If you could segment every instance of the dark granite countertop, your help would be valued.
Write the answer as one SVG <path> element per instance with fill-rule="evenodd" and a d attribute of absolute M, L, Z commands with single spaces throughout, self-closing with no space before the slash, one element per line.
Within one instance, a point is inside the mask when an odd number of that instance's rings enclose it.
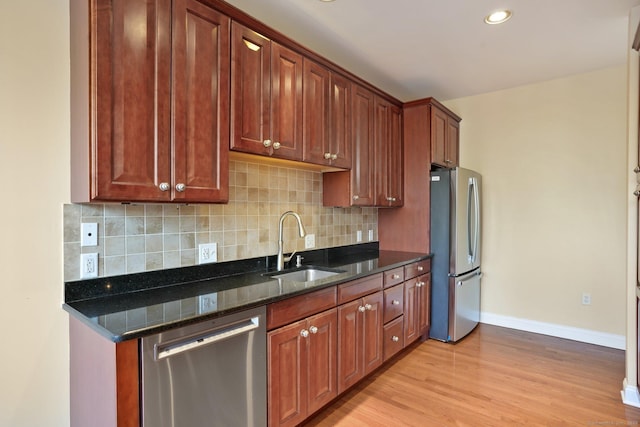
<path fill-rule="evenodd" d="M 317 250 L 300 253 L 304 257 L 303 268 L 311 266 L 334 270 L 340 273 L 330 277 L 310 282 L 294 282 L 270 277 L 276 273 L 274 256 L 229 262 L 70 282 L 65 282 L 65 310 L 113 342 L 118 342 L 150 335 L 169 329 L 258 306 L 359 278 L 428 258 L 429 254 L 387 251 L 379 251 L 377 243 L 370 243 Z"/>

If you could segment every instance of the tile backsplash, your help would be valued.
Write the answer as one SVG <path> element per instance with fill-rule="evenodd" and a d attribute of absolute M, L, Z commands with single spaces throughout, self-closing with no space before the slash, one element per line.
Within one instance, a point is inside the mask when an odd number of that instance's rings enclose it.
<path fill-rule="evenodd" d="M 356 231 L 362 230 L 363 240 L 367 242 L 368 230 L 373 230 L 374 240 L 377 240 L 377 208 L 330 208 L 322 206 L 322 176 L 320 172 L 234 160 L 230 160 L 229 168 L 230 196 L 228 204 L 194 205 L 159 204 L 64 204 L 64 281 L 80 280 L 80 253 L 99 253 L 99 277 L 194 265 L 198 263 L 197 248 L 199 244 L 216 242 L 218 246 L 218 262 L 273 255 L 277 252 L 278 226 L 280 215 L 289 209 L 299 213 L 308 234 L 315 234 L 315 248 L 333 247 L 357 243 Z M 304 239 L 298 236 L 296 222 L 292 217 L 284 221 L 285 252 L 305 250 Z M 98 223 L 98 247 L 80 247 L 80 227 L 85 221 Z"/>

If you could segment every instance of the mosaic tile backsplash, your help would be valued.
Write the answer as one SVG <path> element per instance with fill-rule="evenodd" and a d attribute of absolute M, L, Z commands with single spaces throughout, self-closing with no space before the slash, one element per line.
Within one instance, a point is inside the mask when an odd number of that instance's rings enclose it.
<path fill-rule="evenodd" d="M 198 263 L 197 248 L 199 244 L 216 242 L 218 246 L 218 262 L 277 254 L 278 226 L 280 215 L 289 209 L 299 213 L 308 234 L 315 234 L 316 249 L 357 243 L 357 231 L 361 230 L 366 242 L 369 230 L 373 230 L 374 240 L 377 240 L 377 208 L 328 208 L 322 206 L 322 177 L 321 172 L 233 160 L 229 164 L 230 199 L 228 204 L 194 205 L 154 204 L 125 205 L 113 204 L 64 204 L 64 269 L 65 281 L 80 280 L 80 253 L 99 253 L 99 277 L 194 265 Z M 295 218 L 288 217 L 284 222 L 285 252 L 304 251 L 304 239 L 298 236 Z M 80 247 L 80 227 L 83 222 L 98 223 L 98 247 Z"/>

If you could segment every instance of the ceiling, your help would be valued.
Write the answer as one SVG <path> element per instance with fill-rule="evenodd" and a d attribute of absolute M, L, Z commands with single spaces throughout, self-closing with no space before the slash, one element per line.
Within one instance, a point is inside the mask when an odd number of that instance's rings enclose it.
<path fill-rule="evenodd" d="M 640 4 L 640 0 L 337 0 L 330 2 L 315 0 L 225 0 L 229 3 L 401 100 L 406 101 L 431 96 L 443 101 L 626 64 L 629 9 Z M 510 8 L 513 12 L 512 19 L 501 25 L 486 25 L 483 16 L 500 8 Z"/>

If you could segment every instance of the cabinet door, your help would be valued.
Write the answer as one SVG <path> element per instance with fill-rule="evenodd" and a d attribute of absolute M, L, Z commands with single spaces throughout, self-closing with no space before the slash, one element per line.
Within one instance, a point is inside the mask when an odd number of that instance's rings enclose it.
<path fill-rule="evenodd" d="M 267 337 L 268 347 L 268 417 L 270 426 L 294 426 L 300 423 L 307 415 L 307 410 L 306 406 L 307 398 L 306 380 L 307 368 L 301 361 L 306 361 L 308 357 L 307 340 L 301 336 L 301 332 L 306 328 L 307 323 L 305 319 L 284 327 L 269 332 Z"/>
<path fill-rule="evenodd" d="M 418 277 L 405 282 L 405 288 L 404 305 L 405 309 L 404 316 L 404 336 L 405 346 L 416 340 L 419 335 L 419 309 L 418 305 L 419 297 L 418 298 L 419 287 L 415 285 L 420 282 Z"/>
<path fill-rule="evenodd" d="M 230 90 L 229 75 L 230 53 L 229 43 L 230 19 L 195 0 L 173 0 L 173 76 L 172 80 L 173 138 L 173 199 L 180 201 L 219 202 L 228 201 L 229 99 Z"/>
<path fill-rule="evenodd" d="M 230 149 L 258 154 L 269 155 L 272 149 L 264 146 L 264 141 L 271 138 L 270 119 L 270 89 L 271 79 L 270 72 L 271 42 L 259 34 L 233 21 L 231 33 L 231 117 L 231 132 Z"/>
<path fill-rule="evenodd" d="M 358 85 L 352 85 L 352 92 L 353 105 L 352 110 L 352 165 L 351 180 L 353 205 L 371 206 L 375 204 L 375 196 L 373 166 L 374 142 L 374 98 L 372 93 Z"/>
<path fill-rule="evenodd" d="M 329 104 L 330 82 L 330 74 L 329 70 L 312 61 L 304 59 L 304 118 L 303 131 L 304 149 L 303 160 L 307 162 L 323 164 L 327 164 L 330 159 L 325 159 L 325 152 L 330 156 L 329 145 Z"/>
<path fill-rule="evenodd" d="M 447 124 L 447 139 L 446 148 L 445 152 L 446 154 L 445 163 L 448 159 L 448 163 L 449 167 L 454 167 L 458 166 L 459 150 L 459 122 L 451 117 L 448 117 Z"/>
<path fill-rule="evenodd" d="M 386 101 L 376 96 L 375 101 L 375 170 L 376 205 L 381 206 L 388 206 L 392 195 L 389 194 L 388 181 L 390 171 L 389 158 L 391 153 L 389 136 L 390 114 L 390 104 Z"/>
<path fill-rule="evenodd" d="M 302 130 L 303 116 L 303 60 L 302 56 L 276 43 L 272 43 L 271 52 L 271 140 L 278 145 L 273 145 L 273 156 L 295 160 L 302 160 L 303 144 Z"/>
<path fill-rule="evenodd" d="M 436 107 L 432 106 L 431 109 L 431 159 L 432 163 L 447 167 L 446 156 L 447 117 L 447 115 Z"/>
<path fill-rule="evenodd" d="M 136 201 L 169 201 L 171 192 L 159 190 L 160 183 L 170 183 L 170 142 L 171 0 L 102 0 L 92 2 L 91 17 L 91 91 L 90 95 L 91 179 L 89 191 L 91 200 Z"/>
<path fill-rule="evenodd" d="M 338 392 L 341 393 L 363 377 L 362 352 L 362 312 L 359 310 L 364 310 L 361 299 L 349 303 L 338 306 Z"/>
<path fill-rule="evenodd" d="M 420 336 L 427 334 L 430 326 L 430 304 L 431 282 L 431 275 L 428 273 L 418 278 L 421 285 L 419 289 L 418 300 L 419 311 L 418 318 L 418 332 Z"/>
<path fill-rule="evenodd" d="M 308 415 L 319 409 L 337 396 L 337 308 L 328 311 L 309 318 L 307 323 L 309 332 L 307 358 L 306 362 L 307 370 L 307 387 L 306 394 L 308 398 Z"/>
<path fill-rule="evenodd" d="M 332 156 L 331 165 L 337 167 L 348 169 L 352 168 L 351 151 L 351 86 L 349 80 L 337 74 L 331 73 L 330 96 L 330 128 L 329 139 L 330 149 L 328 150 Z"/>
<path fill-rule="evenodd" d="M 363 361 L 364 365 L 363 370 L 363 375 L 366 375 L 381 365 L 383 361 L 383 292 L 378 292 L 363 298 L 365 310 L 363 314 Z"/>
<path fill-rule="evenodd" d="M 396 106 L 392 105 L 390 109 L 389 138 L 389 155 L 387 177 L 388 194 L 391 200 L 387 200 L 390 206 L 398 207 L 404 205 L 403 196 L 403 176 L 404 172 L 403 165 L 403 149 L 402 126 L 402 110 Z"/>

